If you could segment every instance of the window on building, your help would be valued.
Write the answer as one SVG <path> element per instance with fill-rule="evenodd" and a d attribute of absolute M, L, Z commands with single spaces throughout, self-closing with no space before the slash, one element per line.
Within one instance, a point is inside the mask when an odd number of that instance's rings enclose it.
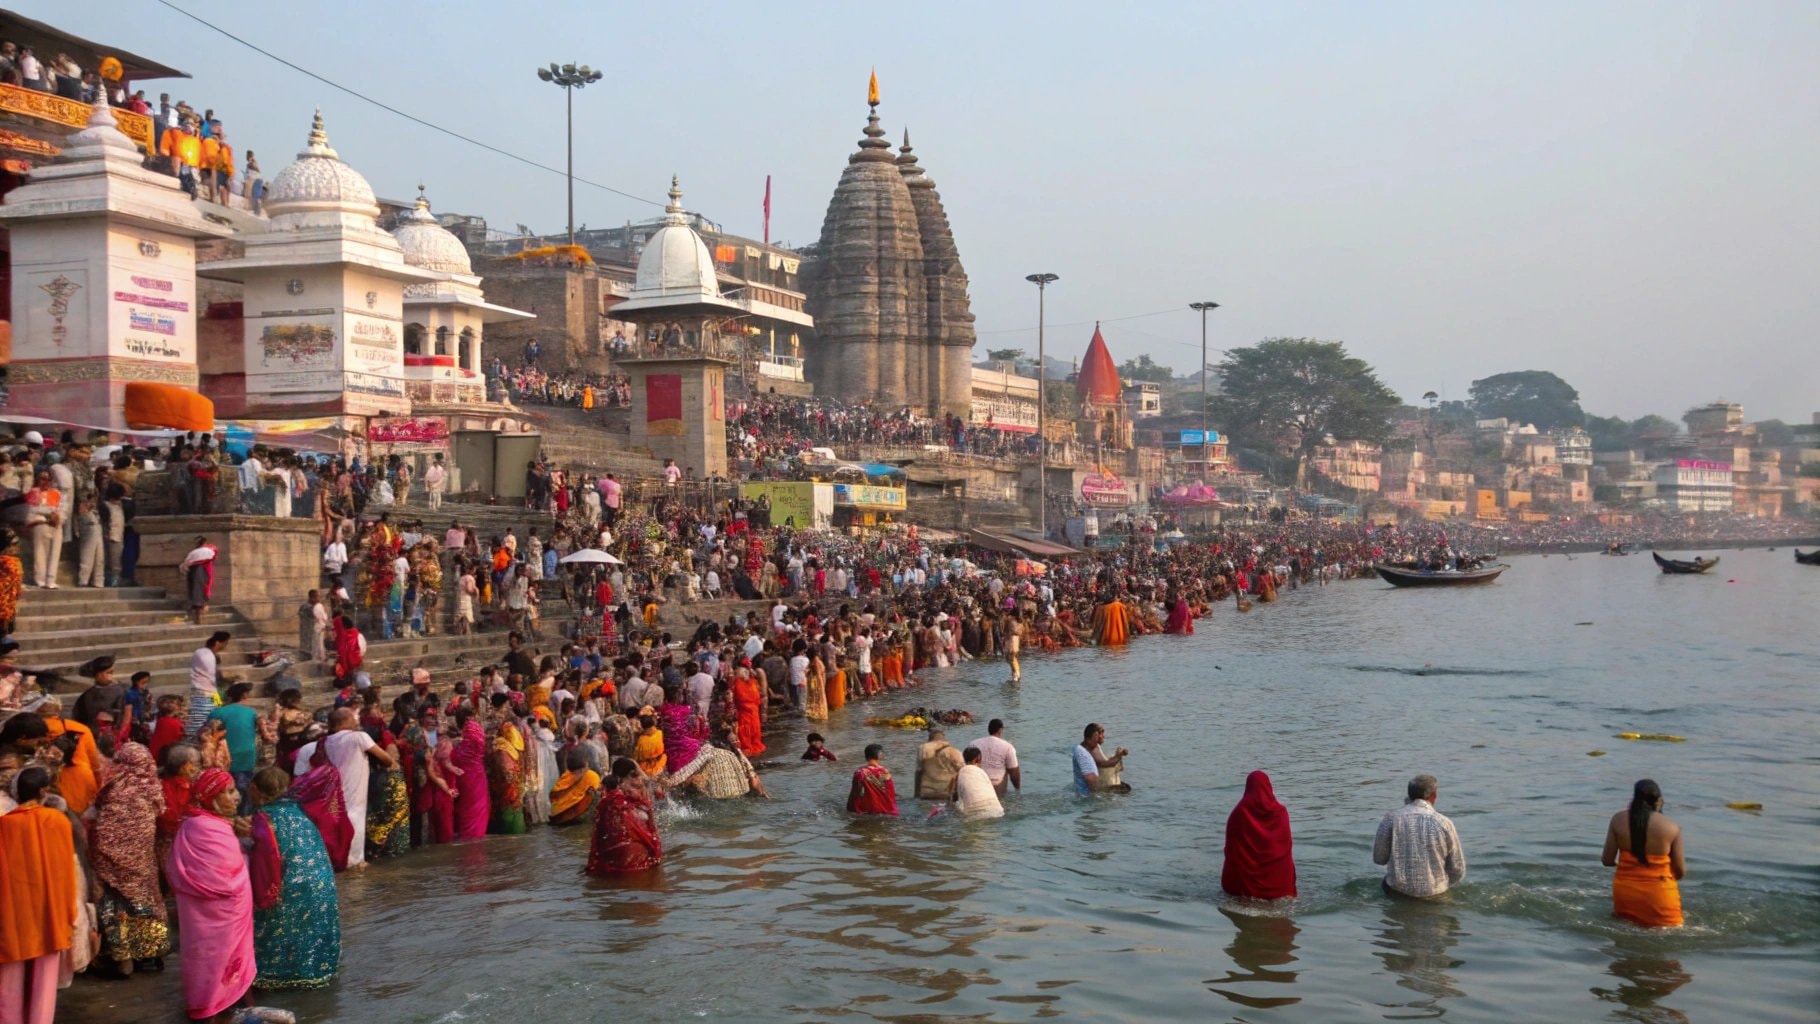
<path fill-rule="evenodd" d="M 459 339 L 458 364 L 461 368 L 474 369 L 473 361 L 476 353 L 476 336 L 472 327 L 463 328 Z"/>
<path fill-rule="evenodd" d="M 422 353 L 425 331 L 424 325 L 413 323 L 406 325 L 404 333 L 404 351 L 406 355 L 421 355 Z"/>
<path fill-rule="evenodd" d="M 445 326 L 439 326 L 436 331 L 435 354 L 439 356 L 446 356 L 448 352 L 449 327 Z"/>

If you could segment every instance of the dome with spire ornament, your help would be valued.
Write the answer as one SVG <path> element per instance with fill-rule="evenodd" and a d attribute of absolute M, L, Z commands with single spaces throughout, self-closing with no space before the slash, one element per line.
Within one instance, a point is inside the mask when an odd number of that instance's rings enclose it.
<path fill-rule="evenodd" d="M 304 150 L 298 153 L 297 159 L 278 173 L 268 187 L 264 205 L 274 227 L 311 227 L 364 222 L 370 226 L 379 213 L 374 191 L 363 176 L 341 160 L 329 143 L 322 114 L 318 108 Z"/>
<path fill-rule="evenodd" d="M 713 260 L 705 242 L 689 223 L 681 203 L 682 193 L 678 178 L 673 175 L 664 224 L 647 240 L 638 262 L 632 298 L 664 296 L 698 296 L 719 300 L 720 291 Z"/>
<path fill-rule="evenodd" d="M 393 234 L 400 246 L 407 264 L 427 270 L 460 275 L 472 275 L 471 258 L 466 248 L 454 234 L 442 226 L 433 215 L 422 184 L 413 209 L 399 216 Z"/>

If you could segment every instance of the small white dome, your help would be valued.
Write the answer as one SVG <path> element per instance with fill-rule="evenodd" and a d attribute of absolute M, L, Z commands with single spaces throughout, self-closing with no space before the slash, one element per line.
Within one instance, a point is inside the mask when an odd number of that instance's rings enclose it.
<path fill-rule="evenodd" d="M 306 214 L 320 212 L 360 214 L 370 218 L 378 216 L 378 208 L 373 189 L 361 174 L 340 160 L 337 153 L 329 146 L 322 116 L 319 109 L 316 114 L 306 149 L 299 153 L 297 160 L 280 171 L 269 184 L 264 204 L 268 213 L 274 220 L 288 214 Z"/>
<path fill-rule="evenodd" d="M 682 194 L 677 179 L 673 177 L 665 225 L 657 230 L 647 242 L 639 260 L 635 280 L 633 296 L 651 295 L 700 294 L 716 298 L 720 295 L 714 264 L 705 242 L 688 223 L 680 202 Z"/>
<path fill-rule="evenodd" d="M 407 264 L 419 268 L 453 274 L 472 275 L 470 254 L 456 236 L 438 223 L 431 212 L 429 203 L 420 186 L 420 195 L 413 209 L 398 218 L 398 225 L 392 233 L 399 243 Z"/>

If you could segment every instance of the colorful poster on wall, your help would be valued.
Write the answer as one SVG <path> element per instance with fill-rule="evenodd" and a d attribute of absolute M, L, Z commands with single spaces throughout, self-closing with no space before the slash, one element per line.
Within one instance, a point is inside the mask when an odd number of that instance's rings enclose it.
<path fill-rule="evenodd" d="M 683 420 L 682 379 L 681 374 L 649 374 L 646 379 L 646 421 L 648 434 L 662 436 L 682 436 L 686 432 Z"/>

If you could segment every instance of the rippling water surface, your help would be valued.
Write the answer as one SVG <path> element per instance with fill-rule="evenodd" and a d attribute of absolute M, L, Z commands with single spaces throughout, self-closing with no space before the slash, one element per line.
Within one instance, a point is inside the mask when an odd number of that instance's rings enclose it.
<path fill-rule="evenodd" d="M 1028 658 L 1020 686 L 997 663 L 932 674 L 930 687 L 847 708 L 822 728 L 841 764 L 800 764 L 801 725 L 769 733 L 767 784 L 779 799 L 665 810 L 663 871 L 633 886 L 584 878 L 585 828 L 428 850 L 343 880 L 345 971 L 335 991 L 273 996 L 308 1020 L 431 1022 L 646 1018 L 756 1021 L 1131 1020 L 1795 1021 L 1820 1017 L 1819 645 L 1820 569 L 1796 566 L 1787 552 L 1729 552 L 1713 577 L 1662 577 L 1646 557 L 1524 557 L 1492 588 L 1400 592 L 1372 580 L 1293 592 L 1244 616 L 1224 606 L 1191 637 L 1144 639 L 1129 650 Z M 962 823 L 906 800 L 901 821 L 855 821 L 840 810 L 860 747 L 877 739 L 907 792 L 919 734 L 865 727 L 862 718 L 920 703 L 1003 717 L 1024 764 L 1025 787 L 1001 821 Z M 1686 834 L 1685 929 L 1652 933 L 1611 919 L 1608 871 L 1597 863 L 1606 820 L 1641 776 L 1655 777 Z M 1468 881 L 1443 901 L 1388 902 L 1369 858 L 1374 825 L 1420 771 L 1440 777 L 1439 808 L 1454 818 L 1468 856 Z M 1293 818 L 1301 896 L 1287 906 L 1250 907 L 1223 898 L 1218 886 L 1224 819 L 1252 768 L 1268 769 Z M 1130 749 L 1131 797 L 1079 801 L 1069 793 L 1069 751 L 1089 719 Z M 140 1020 L 151 992 L 180 1006 L 168 979 L 79 988 L 65 1004 L 71 1019 Z M 1618 732 L 1675 733 L 1687 743 L 1624 742 Z M 949 730 L 960 745 L 984 732 L 983 725 Z M 1757 813 L 1726 808 L 1732 800 L 1762 803 Z"/>

